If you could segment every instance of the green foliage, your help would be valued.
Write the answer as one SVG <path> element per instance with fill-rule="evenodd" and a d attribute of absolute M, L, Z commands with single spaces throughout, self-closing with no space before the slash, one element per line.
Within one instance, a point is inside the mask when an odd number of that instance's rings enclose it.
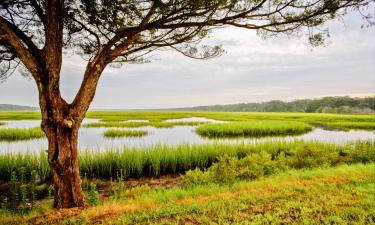
<path fill-rule="evenodd" d="M 346 113 L 363 114 L 374 113 L 375 109 L 375 97 L 353 98 L 345 96 L 343 97 L 327 97 L 319 99 L 304 99 L 287 102 L 276 100 L 259 103 L 246 103 L 227 105 L 202 106 L 187 108 L 173 109 L 177 111 L 196 111 L 227 112 L 306 112 L 310 113 L 314 112 L 319 113 Z M 315 44 L 322 44 L 323 37 L 320 35 L 310 37 L 312 41 L 318 42 Z"/>
<path fill-rule="evenodd" d="M 207 124 L 201 126 L 197 128 L 197 133 L 203 136 L 210 137 L 234 137 L 241 136 L 258 137 L 262 136 L 283 135 L 291 135 L 300 134 L 312 130 L 311 126 L 300 122 L 296 122 L 284 121 L 286 122 L 278 121 L 254 121 L 250 122 L 238 122 Z"/>
<path fill-rule="evenodd" d="M 3 208 L 8 209 L 15 212 L 18 211 L 22 213 L 26 213 L 30 210 L 35 208 L 36 194 L 37 190 L 36 185 L 36 174 L 35 170 L 31 171 L 30 178 L 30 183 L 27 183 L 26 172 L 25 168 L 21 167 L 19 170 L 18 177 L 16 171 L 11 171 L 11 177 L 9 185 L 10 190 L 9 193 L 9 204 L 4 203 Z M 3 199 L 7 202 L 8 198 Z M 20 208 L 19 206 L 20 203 Z"/>
<path fill-rule="evenodd" d="M 107 129 L 103 134 L 104 137 L 110 138 L 127 137 L 141 137 L 149 134 L 148 131 L 140 130 L 129 130 L 111 129 Z"/>
<path fill-rule="evenodd" d="M 25 140 L 36 139 L 45 137 L 45 135 L 43 131 L 39 128 L 3 128 L 5 129 L 0 129 L 0 141 L 14 141 Z"/>
<path fill-rule="evenodd" d="M 188 186 L 198 184 L 207 184 L 211 182 L 211 179 L 212 177 L 209 171 L 208 171 L 204 173 L 198 168 L 195 168 L 197 169 L 187 171 L 185 175 L 184 175 L 182 179 L 184 184 Z"/>
<path fill-rule="evenodd" d="M 124 186 L 125 179 L 124 175 L 123 170 L 120 170 L 120 174 L 121 175 L 117 174 L 118 183 L 116 184 L 118 184 L 114 190 L 112 190 L 113 192 L 113 198 L 117 200 L 118 200 L 122 199 L 125 189 L 125 184 Z"/>
<path fill-rule="evenodd" d="M 224 156 L 218 158 L 218 162 L 215 163 L 205 171 L 198 170 L 188 171 L 184 177 L 183 180 L 186 185 L 214 183 L 232 183 L 241 179 L 248 180 L 253 180 L 261 177 L 280 173 L 290 168 L 297 169 L 311 169 L 321 167 L 329 167 L 338 165 L 344 163 L 366 163 L 375 162 L 375 153 L 372 151 L 365 150 L 363 143 L 357 145 L 354 149 L 349 149 L 337 151 L 330 151 L 322 146 L 312 145 L 296 145 L 287 149 L 280 148 L 276 152 L 272 151 L 263 151 L 249 154 L 245 157 L 241 159 L 234 157 Z"/>
<path fill-rule="evenodd" d="M 87 201 L 90 206 L 98 206 L 100 202 L 99 198 L 99 194 L 97 190 L 96 184 L 95 183 L 91 183 L 89 186 L 89 190 L 88 194 Z"/>

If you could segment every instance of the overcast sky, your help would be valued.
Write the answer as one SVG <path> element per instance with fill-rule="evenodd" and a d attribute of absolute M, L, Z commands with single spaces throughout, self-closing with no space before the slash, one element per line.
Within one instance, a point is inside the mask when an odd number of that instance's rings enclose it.
<path fill-rule="evenodd" d="M 275 38 L 263 40 L 252 31 L 232 28 L 227 28 L 216 31 L 209 40 L 210 43 L 222 44 L 227 53 L 219 57 L 206 61 L 189 59 L 176 52 L 171 51 L 155 52 L 151 63 L 138 65 L 126 65 L 119 69 L 106 69 L 103 74 L 93 102 L 90 108 L 111 109 L 137 109 L 177 107 L 266 101 L 275 99 L 286 100 L 348 95 L 355 96 L 364 96 L 375 95 L 375 36 L 374 27 L 360 29 L 363 22 L 356 14 L 349 14 L 345 19 L 345 24 L 336 21 L 329 23 L 331 37 L 327 46 L 314 48 L 308 45 L 306 37 L 296 38 Z M 0 104 L 14 104 L 38 106 L 38 96 L 35 83 L 15 74 L 4 83 L 0 84 Z M 61 85 L 63 95 L 68 101 L 72 100 L 75 93 L 78 89 L 86 63 L 77 56 L 64 56 Z"/>

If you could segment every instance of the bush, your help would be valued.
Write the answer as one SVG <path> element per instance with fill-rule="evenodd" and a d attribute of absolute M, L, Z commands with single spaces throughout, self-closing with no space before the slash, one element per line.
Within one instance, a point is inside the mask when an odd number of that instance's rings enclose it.
<path fill-rule="evenodd" d="M 205 171 L 197 169 L 187 172 L 183 179 L 183 183 L 187 185 L 200 184 L 205 184 L 209 182 L 220 183 L 231 183 L 239 179 L 250 180 L 256 179 L 260 177 L 279 173 L 289 168 L 298 169 L 310 169 L 320 167 L 325 167 L 334 166 L 338 164 L 346 163 L 350 164 L 355 163 L 367 163 L 375 161 L 375 152 L 371 150 L 373 147 L 373 142 L 355 143 L 349 149 L 350 145 L 341 148 L 333 149 L 325 149 L 318 145 L 295 145 L 291 148 L 279 148 L 266 151 L 255 151 L 250 153 L 240 160 L 236 157 L 226 155 L 218 158 L 217 162 L 215 163 Z"/>
<path fill-rule="evenodd" d="M 297 147 L 296 149 L 292 149 L 290 153 L 291 155 L 287 158 L 287 162 L 290 167 L 298 169 L 307 168 L 324 167 L 331 166 L 334 160 L 334 156 L 332 156 L 329 152 L 321 150 L 320 148 L 313 147 L 305 145 L 301 147 Z"/>

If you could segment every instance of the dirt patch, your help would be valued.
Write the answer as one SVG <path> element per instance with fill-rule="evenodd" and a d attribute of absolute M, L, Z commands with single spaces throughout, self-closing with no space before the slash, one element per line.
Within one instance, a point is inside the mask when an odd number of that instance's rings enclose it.
<path fill-rule="evenodd" d="M 165 175 L 158 178 L 146 177 L 141 178 L 137 179 L 129 179 L 125 181 L 125 188 L 133 188 L 138 186 L 147 185 L 151 187 L 156 187 L 158 186 L 168 188 L 179 186 L 182 184 L 181 175 Z M 110 181 L 102 180 L 93 180 L 91 181 L 97 184 L 100 199 L 102 201 L 111 196 L 112 190 L 112 185 Z M 114 181 L 114 185 L 117 185 L 119 183 L 115 182 Z"/>
<path fill-rule="evenodd" d="M 146 185 L 146 184 L 151 187 L 160 186 L 167 188 L 175 187 L 176 186 L 180 186 L 182 182 L 181 179 L 181 175 L 165 175 L 158 178 L 149 178 L 145 177 L 137 179 L 130 179 L 126 181 L 125 182 L 126 187 L 133 187 L 142 185 Z"/>
<path fill-rule="evenodd" d="M 28 223 L 29 224 L 58 224 L 63 220 L 67 218 L 76 216 L 81 214 L 84 209 L 82 208 L 71 208 L 69 209 L 63 209 L 55 210 L 51 212 L 49 212 L 41 216 L 35 217 L 29 220 Z"/>

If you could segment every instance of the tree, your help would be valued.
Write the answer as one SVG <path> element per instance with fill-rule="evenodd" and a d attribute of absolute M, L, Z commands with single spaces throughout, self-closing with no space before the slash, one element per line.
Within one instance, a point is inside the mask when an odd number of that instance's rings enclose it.
<path fill-rule="evenodd" d="M 53 185 L 55 189 L 54 204 L 55 208 L 64 208 L 86 205 L 81 187 L 77 156 L 77 138 L 78 130 L 93 98 L 100 77 L 107 65 L 120 65 L 124 63 L 136 63 L 147 62 L 147 54 L 158 49 L 171 48 L 189 57 L 206 59 L 220 55 L 223 50 L 218 46 L 211 46 L 200 45 L 200 41 L 206 37 L 212 29 L 225 26 L 233 26 L 258 31 L 260 35 L 295 34 L 306 31 L 312 45 L 322 44 L 327 33 L 323 26 L 325 21 L 345 15 L 347 10 L 351 9 L 361 11 L 375 0 L 184 0 L 66 0 L 0 0 L 0 52 L 1 76 L 4 80 L 18 68 L 25 74 L 29 74 L 37 84 L 41 114 L 41 126 L 48 139 L 48 157 Z M 73 101 L 69 103 L 61 96 L 59 82 L 64 50 L 81 55 L 88 61 L 80 88 Z M 366 20 L 370 18 L 361 14 Z"/>

